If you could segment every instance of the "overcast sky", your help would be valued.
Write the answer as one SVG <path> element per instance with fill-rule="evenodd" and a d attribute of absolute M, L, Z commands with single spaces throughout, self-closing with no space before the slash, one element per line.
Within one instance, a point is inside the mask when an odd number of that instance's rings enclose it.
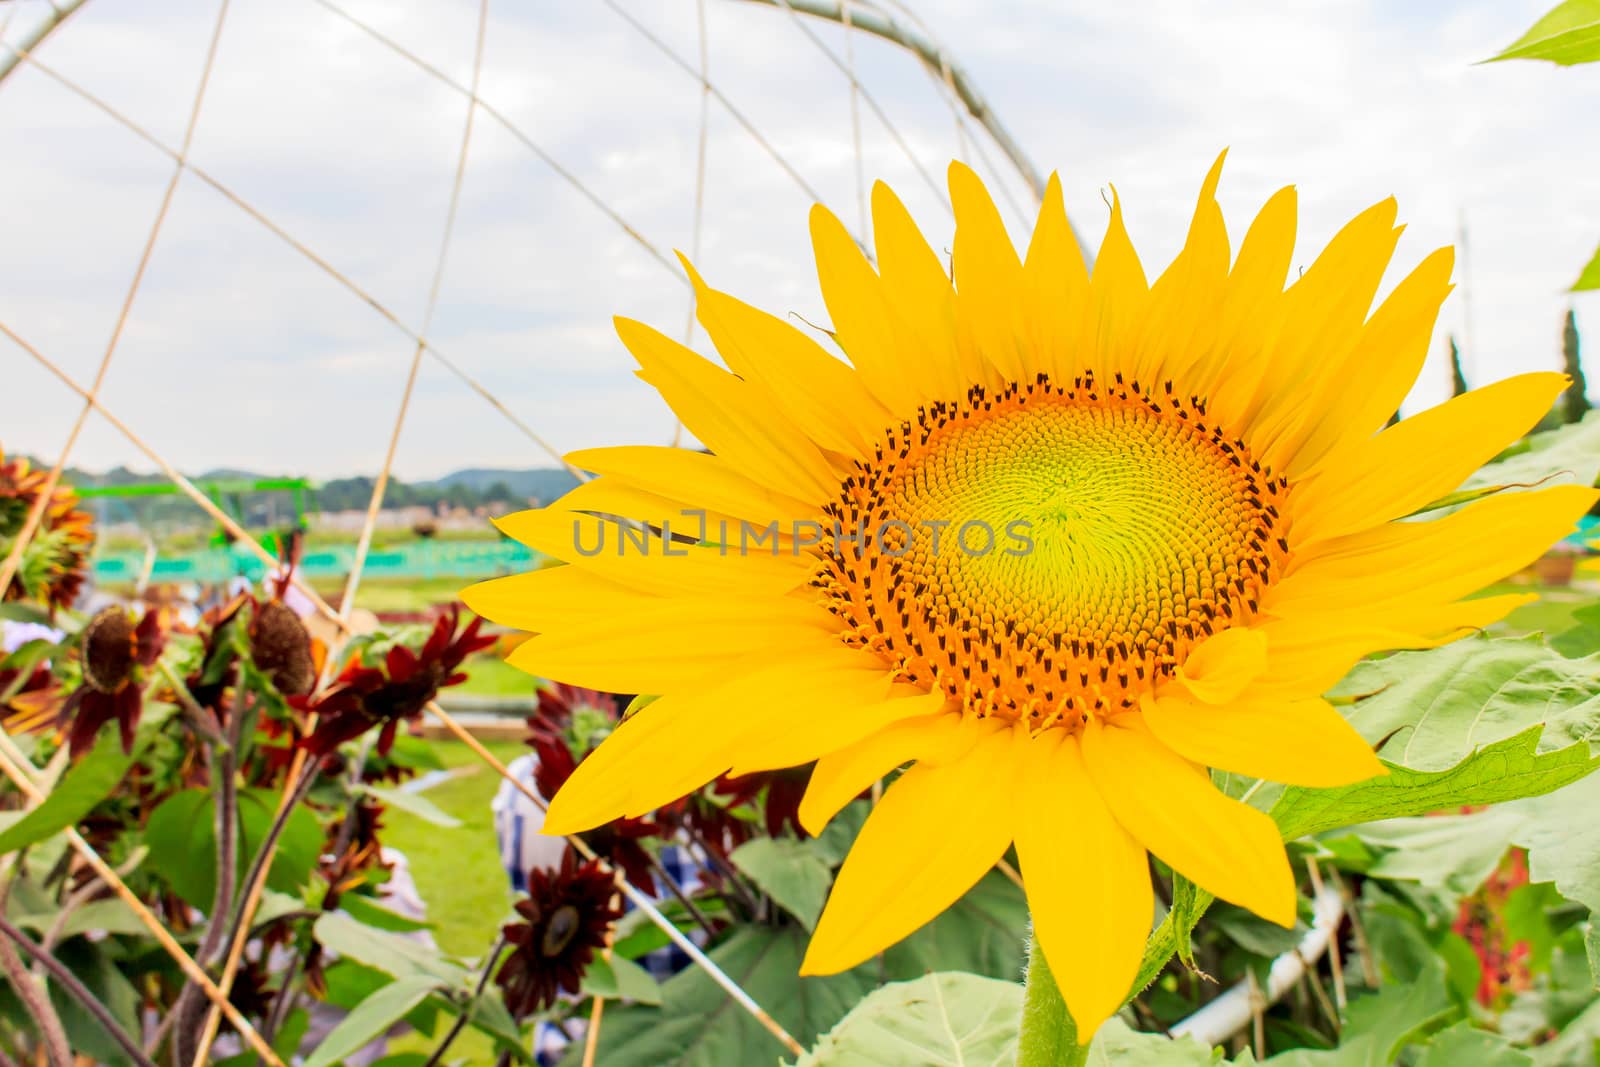
<path fill-rule="evenodd" d="M 1448 394 L 1443 330 L 1461 336 L 1473 384 L 1558 364 L 1565 291 L 1600 239 L 1599 69 L 1520 62 L 1474 66 L 1521 34 L 1552 0 L 1361 2 L 910 0 L 1042 171 L 1060 170 L 1074 223 L 1096 243 L 1107 219 L 1101 190 L 1118 185 L 1134 239 L 1152 277 L 1179 247 L 1198 183 L 1220 147 L 1232 146 L 1220 196 L 1234 238 L 1276 187 L 1300 187 L 1300 265 L 1355 211 L 1394 193 L 1406 229 L 1389 284 L 1464 226 L 1470 244 L 1412 410 Z M 184 177 L 105 383 L 104 402 L 184 470 L 231 466 L 325 478 L 379 467 L 414 347 L 394 326 L 205 184 Z M 423 322 L 467 109 L 466 99 L 311 0 L 232 0 L 191 158 L 416 328 Z M 609 317 L 621 312 L 681 335 L 687 308 L 684 284 L 499 125 L 478 114 L 432 339 L 558 449 L 670 440 L 674 422 L 612 334 Z M 172 168 L 169 159 L 26 65 L 0 86 L 0 318 L 85 383 L 93 376 Z M 481 94 L 663 252 L 692 246 L 699 85 L 601 1 L 499 0 L 490 11 Z M 712 80 L 852 228 L 860 228 L 848 82 L 783 11 L 740 0 L 705 0 Z M 767 307 L 826 322 L 805 238 L 809 197 L 719 105 L 712 105 L 700 262 L 708 280 Z M 41 51 L 42 58 L 175 147 L 180 142 L 218 8 L 215 0 L 91 0 Z M 465 466 L 541 466 L 552 462 L 496 411 L 431 359 L 425 362 L 395 468 L 417 480 Z M 934 179 L 962 148 L 945 98 L 911 55 L 871 38 L 853 42 L 861 79 Z M 472 0 L 335 0 L 463 84 L 470 81 L 478 4 Z M 79 403 L 20 350 L 0 338 L 0 446 L 54 457 Z M 895 186 L 942 249 L 952 228 L 946 209 L 882 124 L 863 106 L 864 171 Z M 697 54 L 696 0 L 621 0 L 627 10 L 691 62 Z M 152 466 L 96 418 L 74 451 L 75 464 Z M 15 40 L 46 10 L 43 0 L 0 0 L 6 40 Z M 1585 294 L 1575 304 L 1600 351 L 1600 295 Z M 1032 212 L 1028 194 L 992 144 L 984 144 L 1016 200 Z M 842 30 L 813 20 L 807 24 L 842 56 Z"/>

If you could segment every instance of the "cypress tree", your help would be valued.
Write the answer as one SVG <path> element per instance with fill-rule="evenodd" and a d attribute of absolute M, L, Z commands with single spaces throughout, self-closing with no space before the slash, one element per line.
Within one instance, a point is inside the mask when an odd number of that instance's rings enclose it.
<path fill-rule="evenodd" d="M 1563 335 L 1563 355 L 1564 369 L 1571 379 L 1571 383 L 1561 397 L 1561 410 L 1564 421 L 1569 424 L 1580 421 L 1592 407 L 1586 395 L 1586 383 L 1580 357 L 1580 340 L 1574 311 L 1570 308 L 1566 314 Z"/>

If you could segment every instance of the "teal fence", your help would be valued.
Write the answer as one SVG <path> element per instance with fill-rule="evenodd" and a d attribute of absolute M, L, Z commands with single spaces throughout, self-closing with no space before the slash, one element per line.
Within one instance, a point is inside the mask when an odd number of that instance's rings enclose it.
<path fill-rule="evenodd" d="M 369 550 L 363 574 L 378 578 L 486 577 L 528 569 L 537 554 L 515 542 L 449 542 L 419 541 L 402 547 Z M 268 569 L 252 554 L 232 548 L 214 548 L 201 551 L 157 557 L 150 579 L 155 582 L 222 582 L 241 574 L 257 582 Z M 348 574 L 354 564 L 355 550 L 354 545 L 308 549 L 300 562 L 300 572 L 308 578 L 338 577 Z M 145 563 L 144 553 L 104 553 L 93 560 L 94 578 L 98 583 L 115 584 L 137 580 Z"/>

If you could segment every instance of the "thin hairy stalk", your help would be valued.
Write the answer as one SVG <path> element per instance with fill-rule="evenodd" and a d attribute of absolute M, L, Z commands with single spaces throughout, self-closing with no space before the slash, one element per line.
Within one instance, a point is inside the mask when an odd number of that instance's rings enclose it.
<path fill-rule="evenodd" d="M 496 941 L 488 955 L 470 998 L 456 1017 L 451 1027 L 425 1063 L 424 1067 L 437 1067 L 445 1053 L 465 1026 L 483 993 L 507 944 L 503 933 Z"/>
<path fill-rule="evenodd" d="M 156 1067 L 100 1000 L 68 969 L 5 918 L 0 915 L 0 933 L 43 965 L 65 992 L 94 1017 L 131 1060 L 140 1067 Z M 69 1067 L 72 1061 L 68 1052 L 68 1058 L 63 1061 L 63 1067 Z"/>
<path fill-rule="evenodd" d="M 235 713 L 230 728 L 230 744 L 210 746 L 207 753 L 212 773 L 214 792 L 214 835 L 217 857 L 214 894 L 205 934 L 195 953 L 196 962 L 202 967 L 213 966 L 229 927 L 228 917 L 232 914 L 238 858 L 237 742 L 237 725 L 245 716 Z M 179 1064 L 187 1062 L 192 1051 L 185 1035 L 193 1035 L 198 1013 L 206 1006 L 198 986 L 191 982 L 185 985 L 168 1016 L 174 1023 L 174 1057 Z"/>
<path fill-rule="evenodd" d="M 692 919 L 709 937 L 715 932 L 709 920 L 676 880 L 668 872 L 657 856 L 646 851 L 646 855 L 654 875 L 666 886 L 684 907 Z"/>
<path fill-rule="evenodd" d="M 52 1067 L 72 1067 L 73 1059 L 61 1021 L 44 987 L 27 969 L 9 940 L 0 940 L 0 966 L 27 1013 L 38 1028 L 42 1045 Z"/>

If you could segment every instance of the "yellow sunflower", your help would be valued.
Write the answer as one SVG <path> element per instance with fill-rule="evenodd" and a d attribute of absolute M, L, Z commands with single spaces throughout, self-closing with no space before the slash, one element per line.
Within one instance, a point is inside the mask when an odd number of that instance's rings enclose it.
<path fill-rule="evenodd" d="M 874 187 L 875 266 L 824 207 L 810 216 L 818 275 L 842 361 L 805 331 L 695 280 L 699 317 L 723 360 L 719 366 L 636 321 L 616 322 L 640 369 L 710 453 L 641 445 L 576 452 L 570 461 L 600 475 L 550 506 L 504 519 L 507 534 L 570 565 L 489 581 L 466 591 L 475 611 L 535 634 L 510 659 L 532 674 L 601 690 L 659 694 L 585 761 L 550 806 L 546 832 L 571 833 L 657 808 L 714 778 L 817 761 L 800 817 L 813 832 L 873 783 L 908 764 L 871 813 L 833 888 L 801 973 L 834 973 L 871 957 L 950 906 L 1015 844 L 1041 948 L 1085 1040 L 1127 998 L 1153 918 L 1147 851 L 1217 896 L 1286 926 L 1295 920 L 1296 882 L 1273 821 L 1215 789 L 1206 768 L 1308 786 L 1333 786 L 1384 773 L 1372 750 L 1321 695 L 1367 653 L 1440 644 L 1499 618 L 1525 598 L 1461 599 L 1541 555 L 1597 498 L 1571 486 L 1488 499 L 1434 521 L 1405 521 L 1534 424 L 1566 384 L 1562 374 L 1527 374 L 1481 389 L 1384 429 L 1419 371 L 1452 267 L 1449 248 L 1431 254 L 1367 315 L 1400 235 L 1392 198 L 1360 213 L 1286 289 L 1295 239 L 1295 190 L 1270 198 L 1232 255 L 1215 194 L 1221 158 L 1205 180 L 1185 245 L 1151 285 L 1114 204 L 1092 274 L 1085 268 L 1052 177 L 1026 255 L 1018 256 L 980 179 L 957 163 L 948 172 L 956 219 L 952 278 L 887 186 Z"/>

